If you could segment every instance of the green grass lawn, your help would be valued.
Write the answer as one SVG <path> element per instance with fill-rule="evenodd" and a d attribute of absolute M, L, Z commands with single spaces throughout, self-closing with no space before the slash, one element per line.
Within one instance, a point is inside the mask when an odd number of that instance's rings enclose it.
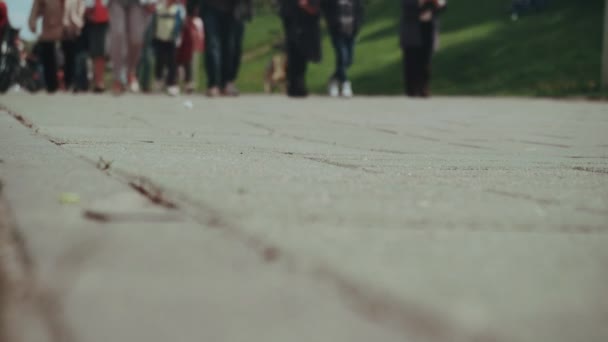
<path fill-rule="evenodd" d="M 442 17 L 440 47 L 434 58 L 432 89 L 434 94 L 455 95 L 589 96 L 600 96 L 599 84 L 603 10 L 603 0 L 549 0 L 549 6 L 545 11 L 524 16 L 517 21 L 511 21 L 508 11 L 511 0 L 453 0 Z M 401 50 L 398 45 L 399 0 L 367 0 L 366 19 L 356 47 L 355 63 L 350 72 L 355 92 L 361 94 L 402 94 Z M 262 92 L 264 69 L 274 51 L 271 44 L 282 40 L 282 28 L 279 18 L 272 12 L 259 13 L 247 27 L 244 59 L 238 84 L 244 92 Z M 309 67 L 308 84 L 312 91 L 324 94 L 327 81 L 333 70 L 334 55 L 326 33 L 323 43 L 324 58 L 322 63 Z"/>

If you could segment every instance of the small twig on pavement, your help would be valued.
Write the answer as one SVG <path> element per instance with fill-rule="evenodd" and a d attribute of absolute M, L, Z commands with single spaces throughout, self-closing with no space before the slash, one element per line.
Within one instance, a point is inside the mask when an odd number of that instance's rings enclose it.
<path fill-rule="evenodd" d="M 104 157 L 100 157 L 96 165 L 99 170 L 106 171 L 110 169 L 112 165 L 113 161 L 106 161 L 102 158 Z"/>

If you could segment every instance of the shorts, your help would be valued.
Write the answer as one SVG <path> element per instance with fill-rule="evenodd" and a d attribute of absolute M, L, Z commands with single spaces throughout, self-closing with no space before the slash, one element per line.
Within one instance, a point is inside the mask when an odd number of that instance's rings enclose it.
<path fill-rule="evenodd" d="M 86 29 L 88 37 L 88 50 L 91 58 L 106 57 L 106 37 L 108 29 L 108 23 L 91 23 L 89 22 Z"/>

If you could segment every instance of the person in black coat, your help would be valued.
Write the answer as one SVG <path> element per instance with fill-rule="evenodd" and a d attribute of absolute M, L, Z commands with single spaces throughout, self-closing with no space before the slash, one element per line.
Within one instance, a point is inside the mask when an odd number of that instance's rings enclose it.
<path fill-rule="evenodd" d="M 439 23 L 438 14 L 446 8 L 446 0 L 402 0 L 401 35 L 401 45 L 403 53 L 403 66 L 406 94 L 411 97 L 426 97 L 430 96 L 430 92 L 431 60 L 437 41 L 439 29 Z"/>
<path fill-rule="evenodd" d="M 279 0 L 280 14 L 282 18 L 286 39 L 285 43 L 288 61 L 287 70 L 287 94 L 291 97 L 304 97 L 308 95 L 305 78 L 306 71 L 308 62 L 319 62 L 321 58 L 320 8 L 320 0 Z"/>
<path fill-rule="evenodd" d="M 363 14 L 363 7 L 362 0 L 323 0 L 322 5 L 331 39 L 335 51 L 336 61 L 336 69 L 329 82 L 328 89 L 329 95 L 333 97 L 340 95 L 347 97 L 353 96 L 352 87 L 347 75 L 347 70 L 353 64 L 355 39 L 359 31 L 361 25 Z"/>

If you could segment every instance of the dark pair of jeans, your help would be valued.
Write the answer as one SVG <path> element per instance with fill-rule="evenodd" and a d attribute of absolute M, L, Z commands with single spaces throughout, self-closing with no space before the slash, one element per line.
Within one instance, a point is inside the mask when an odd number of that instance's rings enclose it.
<path fill-rule="evenodd" d="M 56 46 L 56 41 L 45 41 L 39 43 L 42 63 L 44 70 L 44 75 L 47 91 L 52 93 L 58 90 L 59 84 L 57 76 L 58 70 L 58 64 Z M 77 49 L 77 44 L 76 40 L 65 40 L 61 42 L 61 47 L 64 57 L 64 64 L 63 68 L 64 76 L 64 82 L 66 89 L 70 89 L 74 81 Z"/>
<path fill-rule="evenodd" d="M 207 76 L 207 86 L 224 88 L 228 82 L 234 81 L 240 64 L 240 52 L 244 27 L 242 22 L 237 21 L 231 13 L 221 11 L 212 7 L 203 5 L 201 9 L 203 19 L 205 24 L 206 41 L 205 65 Z"/>
<path fill-rule="evenodd" d="M 155 76 L 156 80 L 162 80 L 165 75 L 165 70 L 167 71 L 165 80 L 166 86 L 171 86 L 176 85 L 177 81 L 176 43 L 172 41 L 164 41 L 155 39 L 153 43 L 155 50 Z"/>
<path fill-rule="evenodd" d="M 422 23 L 421 28 L 422 44 L 414 46 L 406 46 L 404 50 L 403 66 L 404 78 L 406 85 L 406 94 L 411 97 L 426 97 L 430 95 L 431 62 L 434 46 L 434 29 L 431 23 Z"/>
<path fill-rule="evenodd" d="M 331 38 L 335 53 L 336 63 L 336 68 L 332 78 L 342 83 L 348 80 L 347 71 L 350 66 L 352 66 L 354 57 L 354 37 L 352 36 L 337 32 L 331 33 Z"/>

